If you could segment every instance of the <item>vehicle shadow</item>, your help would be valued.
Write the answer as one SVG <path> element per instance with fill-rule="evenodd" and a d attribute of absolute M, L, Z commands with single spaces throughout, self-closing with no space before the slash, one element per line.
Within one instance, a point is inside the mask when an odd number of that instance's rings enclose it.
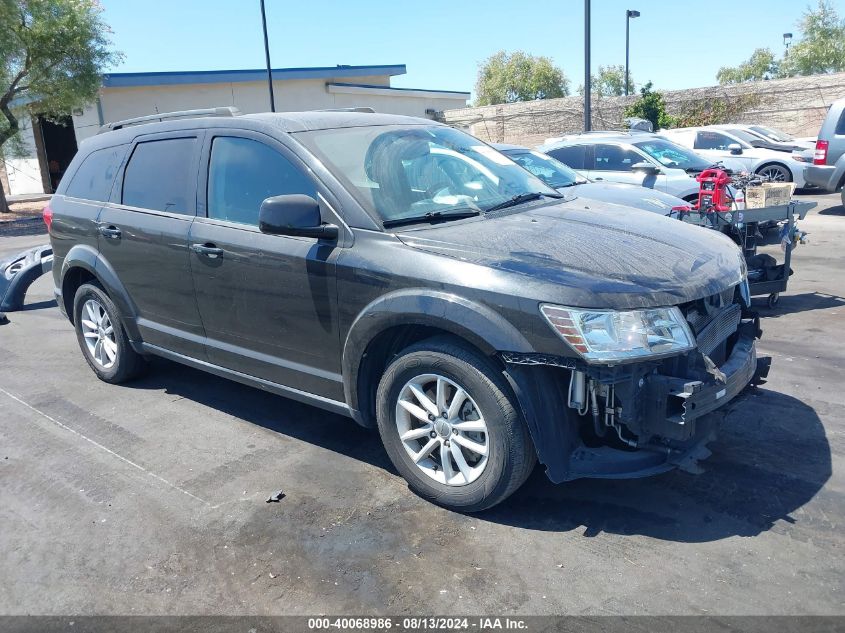
<path fill-rule="evenodd" d="M 603 532 L 626 535 L 637 534 L 678 542 L 707 542 L 735 536 L 755 536 L 772 528 L 777 521 L 796 522 L 791 515 L 814 497 L 831 475 L 831 452 L 822 423 L 813 409 L 795 398 L 777 392 L 757 388 L 735 405 L 727 416 L 718 440 L 709 445 L 714 455 L 702 463 L 704 474 L 694 475 L 676 471 L 652 478 L 629 480 L 580 480 L 562 485 L 551 484 L 539 467 L 527 483 L 504 503 L 479 516 L 484 520 L 532 530 L 565 532 L 583 528 L 584 536 L 593 536 Z"/>
<path fill-rule="evenodd" d="M 25 303 L 21 310 L 22 311 L 33 311 L 42 309 L 53 308 L 57 307 L 57 303 L 55 299 L 51 299 L 47 300 L 44 300 L 31 303 Z"/>
<path fill-rule="evenodd" d="M 845 307 L 845 298 L 835 295 L 813 292 L 796 294 L 781 294 L 777 305 L 773 308 L 769 308 L 766 304 L 766 297 L 752 297 L 752 308 L 759 311 L 761 316 L 768 318 L 776 318 L 790 314 L 824 309 Z"/>
<path fill-rule="evenodd" d="M 841 205 L 831 207 L 818 211 L 818 215 L 824 215 L 845 216 L 845 207 Z"/>
<path fill-rule="evenodd" d="M 645 535 L 660 539 L 684 542 L 705 542 L 736 536 L 753 536 L 770 529 L 778 520 L 793 522 L 791 515 L 814 497 L 831 475 L 831 452 L 822 423 L 813 409 L 793 397 L 758 387 L 734 405 L 727 416 L 718 440 L 710 445 L 714 455 L 701 464 L 707 472 L 698 476 L 675 471 L 656 477 L 632 480 L 580 480 L 559 485 L 552 484 L 539 466 L 521 489 L 500 505 L 475 517 L 482 520 L 530 530 L 567 532 L 582 528 L 586 537 L 602 532 Z M 163 389 L 166 393 L 183 397 L 278 433 L 307 442 L 396 474 L 375 432 L 360 427 L 350 419 L 167 361 L 155 358 L 151 373 L 131 384 L 137 389 Z"/>
<path fill-rule="evenodd" d="M 345 455 L 396 474 L 381 444 L 377 431 L 363 428 L 349 418 L 226 379 L 167 360 L 154 358 L 146 375 L 129 383 L 132 388 L 162 390 L 166 393 L 188 399 L 272 431 Z"/>

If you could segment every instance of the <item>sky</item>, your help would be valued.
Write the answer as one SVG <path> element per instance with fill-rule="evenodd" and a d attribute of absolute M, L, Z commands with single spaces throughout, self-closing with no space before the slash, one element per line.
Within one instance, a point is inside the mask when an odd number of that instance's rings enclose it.
<path fill-rule="evenodd" d="M 308 0 L 265 0 L 273 68 L 314 66 L 406 64 L 408 73 L 392 80 L 395 87 L 472 91 L 479 63 L 498 50 L 519 50 L 551 57 L 570 79 L 573 93 L 584 80 L 584 0 Z M 810 0 L 746 0 L 734 3 L 713 3 L 700 0 L 592 0 L 592 67 L 625 63 L 625 9 L 639 9 L 641 17 L 631 20 L 630 69 L 637 86 L 651 79 L 656 89 L 675 89 L 713 85 L 718 68 L 746 60 L 757 47 L 769 47 L 779 55 L 783 50 L 783 32 L 798 34 L 797 22 Z M 100 0 L 106 22 L 112 27 L 114 46 L 126 56 L 113 72 L 236 69 L 265 67 L 259 0 Z M 845 0 L 833 0 L 834 7 L 845 17 Z"/>

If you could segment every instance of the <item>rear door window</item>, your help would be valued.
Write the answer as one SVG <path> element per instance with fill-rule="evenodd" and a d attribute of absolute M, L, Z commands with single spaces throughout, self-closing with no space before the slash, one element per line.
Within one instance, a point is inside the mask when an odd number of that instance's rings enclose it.
<path fill-rule="evenodd" d="M 549 155 L 573 169 L 580 170 L 589 168 L 586 164 L 586 145 L 573 145 L 552 149 L 546 152 Z"/>
<path fill-rule="evenodd" d="M 256 140 L 237 137 L 217 137 L 213 140 L 208 177 L 208 217 L 233 222 L 257 226 L 260 206 L 266 198 L 280 195 L 303 194 L 316 198 L 315 184 L 285 157 L 274 149 Z"/>
<path fill-rule="evenodd" d="M 66 196 L 101 202 L 108 202 L 114 180 L 126 151 L 128 145 L 123 145 L 92 151 L 84 160 L 73 176 L 65 192 Z"/>
<path fill-rule="evenodd" d="M 694 149 L 711 150 L 728 150 L 728 146 L 738 142 L 725 135 L 717 132 L 709 131 L 701 131 L 696 134 L 694 145 Z"/>
<path fill-rule="evenodd" d="M 195 201 L 189 198 L 195 176 L 192 171 L 193 159 L 197 141 L 196 138 L 176 138 L 147 141 L 138 143 L 130 158 L 125 171 L 123 182 L 122 203 L 128 206 L 180 214 L 194 215 Z"/>
<path fill-rule="evenodd" d="M 595 158 L 595 165 L 594 169 L 598 171 L 631 171 L 633 165 L 644 160 L 639 154 L 634 151 L 615 145 L 602 144 L 598 144 L 594 146 Z"/>

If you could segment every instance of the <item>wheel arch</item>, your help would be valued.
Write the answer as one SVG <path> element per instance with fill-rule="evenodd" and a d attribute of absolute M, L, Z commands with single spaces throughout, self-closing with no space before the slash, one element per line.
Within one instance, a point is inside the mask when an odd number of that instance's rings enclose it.
<path fill-rule="evenodd" d="M 372 302 L 360 313 L 351 326 L 344 345 L 342 361 L 342 371 L 346 401 L 355 413 L 355 419 L 364 426 L 371 427 L 375 425 L 375 393 L 380 377 L 392 358 L 403 349 L 416 342 L 438 335 L 449 336 L 469 346 L 484 356 L 495 360 L 499 351 L 532 352 L 531 346 L 521 333 L 500 315 L 483 305 L 440 291 L 410 289 L 390 293 Z"/>
<path fill-rule="evenodd" d="M 113 268 L 94 248 L 86 245 L 76 245 L 69 251 L 62 264 L 61 277 L 61 298 L 69 320 L 74 323 L 73 302 L 76 291 L 81 285 L 90 281 L 97 281 L 121 312 L 123 326 L 132 342 L 139 341 L 140 337 L 135 320 L 137 309 Z"/>
<path fill-rule="evenodd" d="M 787 163 L 782 162 L 776 159 L 767 159 L 762 163 L 755 168 L 754 173 L 758 174 L 767 167 L 774 166 L 782 167 L 784 169 L 790 174 L 790 182 L 794 182 L 796 179 L 796 175 Z"/>

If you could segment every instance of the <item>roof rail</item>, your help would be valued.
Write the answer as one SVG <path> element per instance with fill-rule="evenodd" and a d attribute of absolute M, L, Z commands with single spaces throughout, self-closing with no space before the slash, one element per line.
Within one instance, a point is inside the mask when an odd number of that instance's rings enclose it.
<path fill-rule="evenodd" d="M 220 107 L 179 111 L 153 114 L 114 122 L 103 125 L 97 134 L 123 128 L 129 126 L 142 124 L 155 121 L 161 121 L 185 118 L 210 117 L 233 117 L 241 114 L 237 107 Z"/>
<path fill-rule="evenodd" d="M 372 107 L 364 106 L 359 106 L 355 107 L 335 108 L 324 109 L 316 110 L 322 112 L 348 112 L 371 113 L 375 113 L 375 111 Z"/>

